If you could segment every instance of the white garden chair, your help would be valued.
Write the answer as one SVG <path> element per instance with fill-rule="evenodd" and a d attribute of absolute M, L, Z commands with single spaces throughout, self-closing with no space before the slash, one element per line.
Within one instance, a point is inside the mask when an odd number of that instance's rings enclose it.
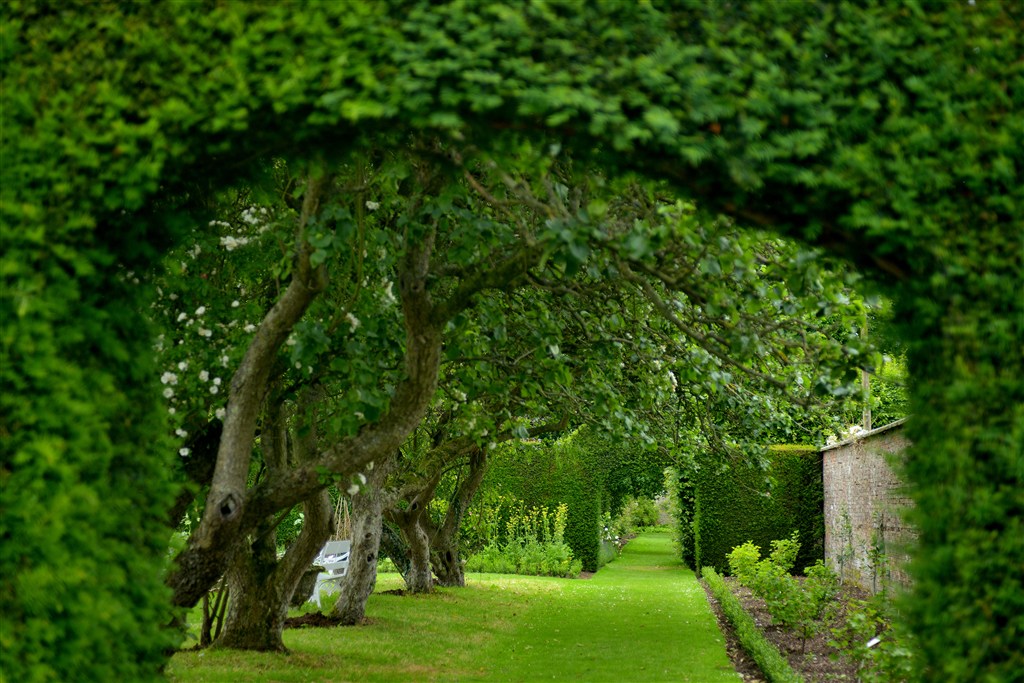
<path fill-rule="evenodd" d="M 330 594 L 336 591 L 342 579 L 347 575 L 352 541 L 348 540 L 328 541 L 313 564 L 324 567 L 325 571 L 318 575 L 312 598 L 319 609 L 321 605 L 321 590 L 325 588 Z"/>

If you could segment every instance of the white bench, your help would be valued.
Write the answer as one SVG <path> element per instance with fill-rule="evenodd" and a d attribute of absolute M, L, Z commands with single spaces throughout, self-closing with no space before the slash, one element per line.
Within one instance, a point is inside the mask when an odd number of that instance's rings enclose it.
<path fill-rule="evenodd" d="M 347 574 L 351 548 L 352 540 L 328 541 L 313 564 L 324 567 L 325 571 L 319 574 L 313 592 L 312 601 L 316 603 L 317 607 L 321 607 L 321 590 L 326 588 L 330 594 L 336 591 L 341 581 Z"/>

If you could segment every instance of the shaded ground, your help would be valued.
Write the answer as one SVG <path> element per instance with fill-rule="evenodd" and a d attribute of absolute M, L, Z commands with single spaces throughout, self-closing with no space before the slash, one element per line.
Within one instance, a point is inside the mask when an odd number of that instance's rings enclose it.
<path fill-rule="evenodd" d="M 749 589 L 738 584 L 733 578 L 725 577 L 726 583 L 765 636 L 787 659 L 791 667 L 809 683 L 832 683 L 838 681 L 857 681 L 856 668 L 848 659 L 834 657 L 838 652 L 827 644 L 832 637 L 830 629 L 841 625 L 846 615 L 842 608 L 835 618 L 813 639 L 808 639 L 805 648 L 799 636 L 771 623 L 771 617 L 763 600 L 755 597 Z M 744 680 L 750 683 L 760 683 L 766 680 L 756 664 L 743 649 L 730 624 L 723 614 L 718 603 L 702 581 L 705 591 L 727 642 L 727 651 L 732 662 Z M 850 599 L 864 599 L 868 596 L 864 591 L 846 586 L 837 601 L 844 606 Z"/>
<path fill-rule="evenodd" d="M 340 625 L 341 619 L 337 618 L 317 612 L 313 612 L 296 617 L 290 617 L 285 620 L 284 627 L 289 628 L 318 627 L 323 628 L 332 627 Z"/>

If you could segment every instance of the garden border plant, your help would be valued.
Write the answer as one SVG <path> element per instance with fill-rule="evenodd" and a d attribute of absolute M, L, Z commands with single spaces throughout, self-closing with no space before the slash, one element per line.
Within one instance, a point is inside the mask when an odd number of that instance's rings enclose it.
<path fill-rule="evenodd" d="M 771 683 L 801 683 L 804 679 L 796 673 L 774 645 L 766 640 L 760 630 L 713 567 L 705 566 L 702 571 L 702 575 L 709 588 L 721 607 L 723 612 L 732 624 L 743 647 L 757 663 Z"/>

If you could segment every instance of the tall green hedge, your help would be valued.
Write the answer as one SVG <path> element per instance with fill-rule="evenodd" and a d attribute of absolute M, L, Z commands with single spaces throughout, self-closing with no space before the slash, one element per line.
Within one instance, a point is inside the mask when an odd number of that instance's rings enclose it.
<path fill-rule="evenodd" d="M 696 568 L 695 544 L 693 519 L 695 510 L 695 493 L 691 468 L 677 465 L 666 469 L 664 473 L 665 477 L 665 488 L 669 497 L 674 526 L 673 531 L 677 548 L 684 563 L 687 567 Z"/>
<path fill-rule="evenodd" d="M 568 506 L 568 517 L 564 540 L 572 549 L 575 558 L 581 560 L 585 571 L 596 571 L 598 567 L 601 537 L 600 521 L 603 508 L 603 493 L 601 473 L 588 458 L 588 452 L 571 436 L 552 442 L 515 443 L 494 452 L 483 487 L 521 499 L 529 506 L 546 505 L 552 508 L 563 502 Z"/>
<path fill-rule="evenodd" d="M 0 446 L 2 450 L 0 520 L 1 677 L 8 681 L 145 681 L 158 678 L 166 649 L 177 644 L 174 634 L 160 627 L 171 622 L 169 594 L 162 581 L 171 531 L 166 522 L 173 492 L 166 476 L 177 454 L 162 433 L 157 374 L 146 360 L 149 348 L 133 338 L 139 323 L 132 296 L 96 255 L 83 247 L 62 252 L 80 270 L 77 275 L 58 260 L 47 259 L 44 244 L 34 244 L 30 234 L 5 242 L 0 268 L 9 273 L 36 269 L 39 291 L 18 291 L 22 308 L 2 311 L 4 352 L 0 365 Z M 48 299 L 43 290 L 64 292 L 67 301 Z M 89 291 L 105 287 L 113 300 L 91 296 Z M 90 323 L 71 327 L 64 321 L 77 317 Z"/>
<path fill-rule="evenodd" d="M 694 489 L 693 532 L 695 568 L 710 566 L 721 572 L 729 570 L 726 555 L 736 546 L 750 540 L 767 551 L 771 540 L 788 538 L 795 529 L 799 532 L 801 547 L 796 563 L 797 571 L 824 557 L 823 491 L 820 456 L 816 448 L 799 446 L 775 446 L 769 450 L 770 469 L 766 471 L 741 464 L 728 467 L 713 455 L 698 456 L 692 474 Z"/>

